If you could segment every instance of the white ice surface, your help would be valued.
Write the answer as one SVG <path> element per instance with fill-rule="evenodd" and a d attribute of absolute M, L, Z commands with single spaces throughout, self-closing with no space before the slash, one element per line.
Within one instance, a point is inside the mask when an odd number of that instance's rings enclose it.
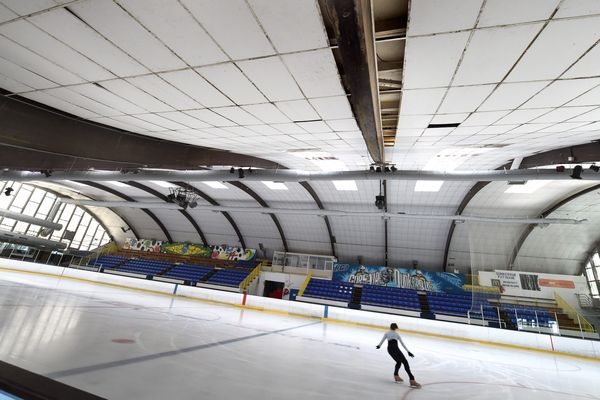
<path fill-rule="evenodd" d="M 157 295 L 57 278 L 0 271 L 0 359 L 110 399 L 242 399 L 247 400 L 284 399 L 461 399 L 545 399 L 600 399 L 600 363 L 573 358 L 404 334 L 404 341 L 416 357 L 410 360 L 413 373 L 424 387 L 413 391 L 405 384 L 395 384 L 392 379 L 393 363 L 384 349 L 375 350 L 383 331 L 334 323 L 324 323 L 316 319 L 284 316 L 211 303 Z M 132 343 L 115 343 L 113 339 L 130 339 Z"/>

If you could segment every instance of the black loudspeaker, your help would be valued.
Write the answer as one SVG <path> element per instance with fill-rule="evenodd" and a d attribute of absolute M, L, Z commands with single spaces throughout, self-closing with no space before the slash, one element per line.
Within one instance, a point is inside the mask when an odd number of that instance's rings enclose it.
<path fill-rule="evenodd" d="M 583 169 L 581 165 L 578 165 L 573 168 L 573 173 L 569 176 L 574 179 L 582 179 L 581 177 L 582 171 Z"/>
<path fill-rule="evenodd" d="M 385 196 L 381 195 L 377 195 L 375 200 L 375 204 L 378 209 L 383 210 L 385 207 Z"/>

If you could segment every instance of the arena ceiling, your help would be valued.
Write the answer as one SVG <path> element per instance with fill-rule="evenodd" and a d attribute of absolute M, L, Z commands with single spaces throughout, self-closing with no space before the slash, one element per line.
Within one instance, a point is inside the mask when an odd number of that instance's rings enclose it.
<path fill-rule="evenodd" d="M 144 167 L 178 169 L 246 167 L 314 171 L 364 170 L 387 162 L 402 171 L 478 171 L 600 161 L 600 74 L 600 7 L 595 0 L 421 0 L 417 1 L 367 0 L 74 0 L 0 1 L 0 79 L 1 97 L 0 166 L 11 170 L 118 170 Z M 502 218 L 568 216 L 589 220 L 582 225 L 541 227 L 523 224 L 458 223 L 446 220 L 401 220 L 367 217 L 246 213 L 221 211 L 123 208 L 112 209 L 142 237 L 214 244 L 241 244 L 249 247 L 335 255 L 341 260 L 409 266 L 415 264 L 436 270 L 507 268 L 577 273 L 598 239 L 595 212 L 596 181 L 535 181 L 513 186 L 505 182 L 388 180 L 385 184 L 388 211 L 407 214 L 485 216 Z M 110 201 L 164 202 L 170 186 L 187 185 L 199 193 L 203 203 L 215 206 L 371 211 L 386 179 L 341 184 L 333 181 L 288 182 L 274 186 L 259 182 L 138 182 L 131 173 L 110 182 L 58 181 L 40 174 L 40 181 L 51 181 L 73 197 Z M 110 225 L 116 227 L 119 218 L 112 212 Z"/>

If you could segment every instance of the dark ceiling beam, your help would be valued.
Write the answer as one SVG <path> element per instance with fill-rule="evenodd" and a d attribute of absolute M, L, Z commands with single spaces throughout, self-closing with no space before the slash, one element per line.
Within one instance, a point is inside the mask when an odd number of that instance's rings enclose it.
<path fill-rule="evenodd" d="M 393 41 L 405 40 L 406 38 L 407 27 L 406 26 L 406 19 L 398 17 L 396 18 L 392 18 L 381 20 L 375 20 L 375 40 L 377 43 Z"/>
<path fill-rule="evenodd" d="M 127 201 L 136 202 L 136 200 L 114 189 L 96 182 L 88 181 L 76 181 L 79 183 L 84 184 L 109 193 L 114 195 Z M 168 230 L 166 228 L 160 219 L 151 211 L 147 209 L 141 209 L 144 213 L 148 215 L 159 227 L 169 242 L 173 241 Z M 134 230 L 131 224 L 128 223 L 129 226 L 135 234 L 139 240 L 140 237 Z"/>
<path fill-rule="evenodd" d="M 129 185 L 152 195 L 166 202 L 168 202 L 167 196 L 160 192 L 152 188 L 135 181 L 127 181 L 123 182 Z M 179 210 L 182 215 L 189 221 L 196 231 L 201 239 L 204 246 L 208 246 L 208 243 L 205 237 L 203 232 L 198 224 L 190 214 L 185 210 Z"/>
<path fill-rule="evenodd" d="M 520 164 L 520 169 L 531 168 L 547 165 L 571 164 L 600 161 L 600 142 L 593 142 L 580 145 L 556 149 L 532 155 L 524 158 Z M 573 161 L 569 161 L 569 157 L 573 157 Z"/>
<path fill-rule="evenodd" d="M 183 188 L 191 191 L 201 197 L 212 205 L 219 206 L 220 204 L 210 196 L 199 189 L 185 182 L 177 181 L 173 181 L 169 183 L 171 183 L 179 186 Z M 228 221 L 235 232 L 242 248 L 246 248 L 245 240 L 244 239 L 239 228 L 229 213 L 225 211 L 220 212 Z"/>
<path fill-rule="evenodd" d="M 545 218 L 547 217 L 561 207 L 578 198 L 588 193 L 600 190 L 600 184 L 595 185 L 574 193 L 560 200 L 542 212 L 539 216 L 539 218 Z M 534 229 L 536 225 L 534 224 L 529 224 L 522 233 L 514 247 L 509 260 L 507 268 L 508 270 L 512 270 L 515 261 L 523 245 Z"/>
<path fill-rule="evenodd" d="M 323 17 L 328 19 L 326 25 L 331 25 L 343 69 L 344 82 L 351 95 L 349 99 L 356 119 L 364 138 L 371 157 L 377 163 L 385 162 L 383 137 L 380 119 L 375 42 L 371 2 L 370 0 L 319 0 Z"/>
<path fill-rule="evenodd" d="M 311 196 L 317 205 L 319 209 L 324 210 L 324 206 L 317 193 L 307 181 L 298 182 Z M 336 252 L 335 246 L 336 240 L 334 235 L 332 229 L 328 216 L 323 216 L 324 221 L 327 229 L 330 241 L 331 248 L 331 252 L 332 256 L 337 257 Z"/>
<path fill-rule="evenodd" d="M 69 114 L 4 91 L 0 91 L 0 168 L 25 169 L 72 170 L 137 168 L 147 167 L 171 169 L 196 169 L 200 166 L 213 165 L 229 165 L 250 166 L 269 169 L 282 167 L 279 164 L 258 158 L 216 149 L 194 146 L 153 138 L 97 123 Z"/>
<path fill-rule="evenodd" d="M 258 203 L 265 208 L 270 208 L 270 207 L 262 197 L 257 193 L 249 187 L 241 182 L 237 181 L 228 181 L 228 183 L 234 186 L 243 191 L 254 199 Z M 287 241 L 284 232 L 280 223 L 276 215 L 272 213 L 269 214 L 275 225 L 278 231 L 285 251 L 287 252 L 289 251 Z"/>
<path fill-rule="evenodd" d="M 455 215 L 461 215 L 464 210 L 477 193 L 490 183 L 489 181 L 482 181 L 474 184 L 464 197 L 456 210 Z M 448 258 L 450 246 L 453 236 L 454 231 L 456 226 L 456 221 L 452 221 L 448 232 L 445 246 L 443 262 L 442 266 L 444 273 L 447 269 L 448 265 Z"/>

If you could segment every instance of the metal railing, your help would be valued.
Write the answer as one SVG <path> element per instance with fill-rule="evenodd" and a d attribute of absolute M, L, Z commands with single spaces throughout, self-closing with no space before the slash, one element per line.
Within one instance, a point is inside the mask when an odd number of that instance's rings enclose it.
<path fill-rule="evenodd" d="M 244 292 L 246 291 L 248 287 L 260 273 L 262 268 L 262 261 L 258 266 L 254 268 L 250 274 L 239 284 L 240 292 Z"/>

